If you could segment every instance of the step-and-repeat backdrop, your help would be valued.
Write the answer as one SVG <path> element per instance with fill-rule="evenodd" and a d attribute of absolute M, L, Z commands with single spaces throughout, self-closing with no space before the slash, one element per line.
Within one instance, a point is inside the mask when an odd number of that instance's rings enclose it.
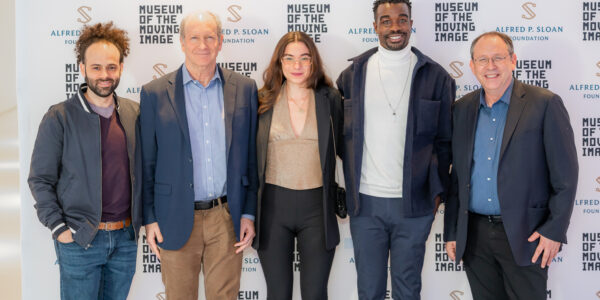
<path fill-rule="evenodd" d="M 142 85 L 178 68 L 184 59 L 179 42 L 179 22 L 187 12 L 202 9 L 211 10 L 220 16 L 223 23 L 224 45 L 217 61 L 220 65 L 254 78 L 261 87 L 262 75 L 278 39 L 287 31 L 298 30 L 309 33 L 317 43 L 329 76 L 335 79 L 348 64 L 347 59 L 379 44 L 373 29 L 372 0 L 228 0 L 224 1 L 160 0 L 124 1 L 120 0 L 88 1 L 67 0 L 59 1 L 24 0 L 16 2 L 17 36 L 17 69 L 21 162 L 23 299 L 59 299 L 59 272 L 49 230 L 40 225 L 26 181 L 32 148 L 40 120 L 50 105 L 62 101 L 75 93 L 82 81 L 74 53 L 74 46 L 83 25 L 109 21 L 128 31 L 131 42 L 131 54 L 125 61 L 124 73 L 117 91 L 119 95 L 138 100 Z M 567 1 L 551 0 L 465 1 L 426 0 L 413 2 L 414 25 L 411 43 L 440 63 L 457 81 L 457 98 L 480 87 L 469 69 L 469 49 L 471 41 L 481 33 L 494 30 L 506 33 L 513 38 L 518 59 L 515 76 L 522 81 L 547 88 L 562 96 L 570 115 L 576 139 L 580 165 L 579 186 L 567 243 L 554 260 L 549 271 L 548 299 L 600 299 L 600 1 Z M 444 299 L 463 300 L 472 299 L 462 264 L 451 263 L 443 250 L 443 205 L 437 216 L 428 241 L 423 272 L 422 299 Z M 357 299 L 352 241 L 347 220 L 340 220 L 341 242 L 337 248 L 329 283 L 330 299 Z M 129 299 L 165 299 L 160 265 L 142 236 L 139 243 L 137 269 Z M 241 289 L 237 299 L 266 299 L 266 290 L 259 258 L 253 249 L 244 252 Z M 298 288 L 300 262 L 296 259 L 293 265 Z M 301 299 L 296 287 L 294 299 Z"/>

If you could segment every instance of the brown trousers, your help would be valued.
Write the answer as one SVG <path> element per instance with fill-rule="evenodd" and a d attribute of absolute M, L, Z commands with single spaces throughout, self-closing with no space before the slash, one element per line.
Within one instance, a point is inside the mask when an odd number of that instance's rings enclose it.
<path fill-rule="evenodd" d="M 196 210 L 194 216 L 194 226 L 189 239 L 183 247 L 177 250 L 160 249 L 162 269 L 162 280 L 165 286 L 167 299 L 172 300 L 198 300 L 199 278 L 200 271 L 204 271 L 204 280 L 206 300 L 229 300 L 237 299 L 240 283 L 242 260 L 242 253 L 235 254 L 234 244 L 236 240 L 232 221 L 226 203 L 208 210 Z"/>

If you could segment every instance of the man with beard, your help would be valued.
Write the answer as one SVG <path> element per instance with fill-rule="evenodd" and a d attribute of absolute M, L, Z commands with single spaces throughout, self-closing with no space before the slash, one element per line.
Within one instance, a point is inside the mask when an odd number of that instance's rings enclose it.
<path fill-rule="evenodd" d="M 137 122 L 139 107 L 137 103 L 117 96 L 114 91 L 122 73 L 124 57 L 129 54 L 129 40 L 124 31 L 113 26 L 112 22 L 84 27 L 76 44 L 77 60 L 86 83 L 81 85 L 79 92 L 70 99 L 52 106 L 41 121 L 32 156 L 28 182 L 36 203 L 37 214 L 42 224 L 50 229 L 54 239 L 60 274 L 61 299 L 123 299 L 127 297 L 135 270 L 137 249 L 137 235 L 142 220 L 141 189 L 141 153 L 137 142 L 139 127 Z"/>
<path fill-rule="evenodd" d="M 358 292 L 360 299 L 381 299 L 385 298 L 389 258 L 392 281 L 392 298 L 397 299 L 420 299 L 421 273 L 424 257 L 425 245 L 439 200 L 444 199 L 450 180 L 449 176 L 451 128 L 451 104 L 455 97 L 455 82 L 441 66 L 415 48 L 408 47 L 412 25 L 411 14 L 411 3 L 407 0 L 378 0 L 373 3 L 374 27 L 380 42 L 380 46 L 351 59 L 352 63 L 338 78 L 337 84 L 344 98 L 344 170 L 347 195 L 347 202 L 357 270 Z"/>

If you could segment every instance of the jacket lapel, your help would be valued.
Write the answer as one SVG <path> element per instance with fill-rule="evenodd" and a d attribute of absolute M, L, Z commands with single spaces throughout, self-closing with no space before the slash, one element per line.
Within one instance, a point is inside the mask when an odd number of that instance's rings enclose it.
<path fill-rule="evenodd" d="M 218 67 L 218 70 L 223 81 L 223 96 L 224 104 L 225 122 L 226 142 L 226 146 L 227 158 L 229 153 L 232 138 L 232 129 L 233 115 L 235 108 L 237 92 L 236 83 L 231 77 L 232 73 L 231 71 Z"/>
<path fill-rule="evenodd" d="M 507 114 L 507 118 L 503 135 L 499 160 L 500 161 L 514 132 L 526 103 L 524 99 L 525 93 L 524 89 L 521 83 L 515 79 L 514 81 L 513 89 L 509 106 Z"/>
<path fill-rule="evenodd" d="M 268 141 L 270 130 L 270 126 L 272 121 L 273 107 L 259 116 L 258 125 L 259 130 L 257 134 L 256 142 L 257 146 L 257 156 L 258 170 L 259 180 L 263 180 L 265 172 L 266 166 L 266 161 Z"/>
<path fill-rule="evenodd" d="M 326 156 L 328 149 L 329 141 L 330 121 L 329 117 L 330 115 L 330 111 L 329 102 L 326 94 L 325 89 L 322 88 L 315 91 L 315 106 L 317 126 L 318 136 L 318 142 L 320 158 L 321 166 L 322 170 L 326 169 L 325 168 Z"/>
<path fill-rule="evenodd" d="M 355 161 L 354 164 L 354 174 L 358 174 L 357 178 L 360 178 L 362 164 L 364 133 L 364 109 L 366 80 L 368 60 L 368 58 L 360 63 L 356 63 L 352 86 L 353 90 L 351 96 L 353 97 L 352 102 L 352 114 L 351 119 L 353 120 L 352 124 L 354 156 Z M 354 183 L 358 190 L 358 180 Z"/>
<path fill-rule="evenodd" d="M 480 104 L 480 91 L 472 98 L 467 101 L 471 101 L 468 106 L 466 125 L 467 147 L 468 147 L 466 152 L 468 156 L 466 161 L 468 165 L 467 170 L 471 171 L 472 167 L 473 154 L 474 146 L 474 142 L 477 125 L 478 116 Z"/>
<path fill-rule="evenodd" d="M 167 93 L 170 102 L 173 107 L 185 140 L 189 146 L 190 142 L 189 137 L 189 131 L 186 112 L 182 70 L 186 65 L 182 65 L 178 71 L 169 79 L 169 85 L 167 89 Z"/>

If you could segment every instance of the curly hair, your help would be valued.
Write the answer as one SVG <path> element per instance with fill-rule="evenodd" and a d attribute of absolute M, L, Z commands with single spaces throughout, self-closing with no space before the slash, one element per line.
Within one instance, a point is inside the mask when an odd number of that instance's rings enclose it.
<path fill-rule="evenodd" d="M 284 56 L 286 47 L 293 42 L 300 42 L 306 45 L 312 60 L 310 75 L 307 79 L 307 87 L 314 90 L 322 85 L 332 87 L 332 83 L 325 73 L 322 60 L 315 44 L 311 38 L 306 33 L 297 31 L 287 33 L 281 38 L 277 44 L 270 62 L 263 75 L 264 86 L 258 92 L 259 104 L 258 113 L 261 114 L 272 108 L 276 101 L 285 78 L 283 74 L 281 60 Z"/>
<path fill-rule="evenodd" d="M 77 63 L 85 63 L 85 53 L 88 47 L 94 43 L 100 41 L 105 41 L 116 46 L 120 53 L 120 58 L 119 62 L 122 63 L 124 59 L 130 52 L 129 43 L 129 39 L 126 31 L 113 26 L 113 21 L 106 23 L 98 23 L 90 26 L 86 25 L 83 28 L 75 47 L 75 50 L 77 58 Z"/>

